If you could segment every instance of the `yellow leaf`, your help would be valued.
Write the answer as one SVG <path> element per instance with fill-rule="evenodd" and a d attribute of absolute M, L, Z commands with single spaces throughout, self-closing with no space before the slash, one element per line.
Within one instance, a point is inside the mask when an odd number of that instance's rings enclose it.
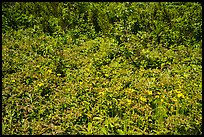
<path fill-rule="evenodd" d="M 182 93 L 178 93 L 177 95 L 180 99 L 180 97 L 184 98 L 184 95 Z"/>
<path fill-rule="evenodd" d="M 140 100 L 146 102 L 147 101 L 146 98 L 142 97 L 140 97 Z"/>
<path fill-rule="evenodd" d="M 162 93 L 158 92 L 156 93 L 159 95 Z"/>
<path fill-rule="evenodd" d="M 148 95 L 152 95 L 152 91 L 147 90 L 146 93 L 147 91 Z"/>
<path fill-rule="evenodd" d="M 156 94 L 155 98 L 159 98 L 158 94 L 157 96 Z"/>
<path fill-rule="evenodd" d="M 38 86 L 40 87 L 44 85 L 43 83 L 39 83 Z"/>
<path fill-rule="evenodd" d="M 176 90 L 175 91 L 176 93 L 180 93 L 180 91 Z"/>
<path fill-rule="evenodd" d="M 48 73 L 52 73 L 52 72 L 51 68 L 49 71 L 48 69 Z"/>

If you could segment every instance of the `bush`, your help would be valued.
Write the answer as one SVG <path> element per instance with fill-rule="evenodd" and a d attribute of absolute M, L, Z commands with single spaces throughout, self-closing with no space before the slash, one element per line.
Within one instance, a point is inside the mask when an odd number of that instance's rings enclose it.
<path fill-rule="evenodd" d="M 150 3 L 133 2 L 113 3 L 108 2 L 100 3 L 71 2 L 67 3 L 42 3 L 36 2 L 16 3 L 2 3 L 2 128 L 3 134 L 52 134 L 56 135 L 75 134 L 146 134 L 154 135 L 163 134 L 177 135 L 175 134 L 185 135 L 189 134 L 193 135 L 202 134 L 202 74 L 202 55 L 201 51 L 202 33 L 201 27 L 202 23 L 201 4 L 192 2 L 184 3 L 180 2 Z"/>

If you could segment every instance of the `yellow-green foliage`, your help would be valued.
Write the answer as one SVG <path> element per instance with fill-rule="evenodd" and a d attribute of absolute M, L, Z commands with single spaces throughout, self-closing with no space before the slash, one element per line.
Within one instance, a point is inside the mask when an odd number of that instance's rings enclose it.
<path fill-rule="evenodd" d="M 39 24 L 32 27 L 21 27 L 20 25 L 15 29 L 6 25 L 6 17 L 3 17 L 4 21 L 2 40 L 2 131 L 4 135 L 18 134 L 16 135 L 29 134 L 51 134 L 55 135 L 78 134 L 120 134 L 139 135 L 144 134 L 159 135 L 157 134 L 184 135 L 191 134 L 193 135 L 202 134 L 202 55 L 201 40 L 198 34 L 202 23 L 199 18 L 189 11 L 195 10 L 190 7 L 199 7 L 194 13 L 199 13 L 200 3 L 132 3 L 125 3 L 87 3 L 88 24 L 91 24 L 92 12 L 102 5 L 104 8 L 98 10 L 98 24 L 102 30 L 107 30 L 98 33 L 90 28 L 90 32 L 82 33 L 83 28 L 68 29 L 65 33 L 60 26 L 56 27 L 52 34 L 42 30 Z M 149 22 L 146 20 L 142 19 L 154 14 L 158 10 L 154 25 L 150 24 L 149 28 L 144 25 L 136 32 L 123 33 L 123 27 L 117 30 L 109 29 L 115 25 L 121 26 L 120 21 L 117 22 L 117 18 L 124 20 L 123 11 L 133 9 L 138 6 L 133 13 L 137 12 L 142 16 L 137 16 L 139 21 Z M 186 22 L 190 25 L 197 21 L 200 25 L 191 27 L 199 29 L 188 36 L 182 36 L 184 30 L 188 31 L 189 26 L 180 26 L 179 20 L 185 20 L 186 12 L 176 22 L 177 14 L 175 7 L 186 10 L 189 14 L 193 14 L 191 19 Z M 51 5 L 47 3 L 41 5 L 38 3 L 41 8 L 44 6 L 56 8 L 59 4 L 57 11 L 70 9 L 70 13 L 75 4 L 75 8 L 79 9 L 80 3 L 56 3 Z M 168 28 L 162 13 L 169 12 L 173 26 Z M 52 14 L 57 16 L 51 18 L 56 24 L 61 22 L 72 24 L 70 20 L 64 22 L 58 18 L 58 14 L 51 10 Z M 117 23 L 111 25 L 111 17 L 118 9 L 118 17 L 112 17 Z M 64 14 L 62 18 L 69 18 L 75 21 L 71 14 Z M 118 38 L 117 35 L 122 35 L 128 37 L 127 41 Z M 133 16 L 129 16 L 127 20 L 134 21 Z M 150 30 L 155 24 L 158 30 Z M 28 9 L 30 3 L 26 3 L 24 8 Z M 15 9 L 23 5 L 22 3 L 16 5 Z M 10 11 L 10 9 L 5 6 L 3 10 Z M 167 11 L 163 11 L 165 6 L 169 7 Z M 77 10 L 79 16 L 86 16 L 81 14 Z M 78 26 L 83 22 L 78 21 Z M 186 38 L 192 38 L 188 42 Z M 110 10 L 109 15 L 105 13 Z M 187 5 L 190 9 L 185 9 Z M 161 37 L 160 42 L 157 37 Z M 172 32 L 167 34 L 168 30 Z M 129 4 L 130 8 L 126 8 Z M 125 11 L 129 14 L 130 11 Z"/>

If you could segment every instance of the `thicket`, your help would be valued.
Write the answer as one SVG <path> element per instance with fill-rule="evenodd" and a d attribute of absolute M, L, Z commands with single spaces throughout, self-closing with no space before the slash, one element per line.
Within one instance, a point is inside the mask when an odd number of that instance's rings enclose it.
<path fill-rule="evenodd" d="M 7 2 L 2 2 L 2 128 L 3 134 L 172 134 L 202 134 L 202 44 L 202 3 L 190 2 L 78 2 Z"/>

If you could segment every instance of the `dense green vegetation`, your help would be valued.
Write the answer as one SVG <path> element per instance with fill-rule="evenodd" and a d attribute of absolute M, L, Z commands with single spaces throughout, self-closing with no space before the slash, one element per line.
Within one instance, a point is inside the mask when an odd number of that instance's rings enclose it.
<path fill-rule="evenodd" d="M 81 2 L 75 3 L 41 2 L 23 3 L 19 2 L 11 3 L 2 3 L 2 128 L 3 134 L 53 134 L 57 135 L 74 134 L 151 134 L 156 135 L 161 134 L 180 135 L 193 134 L 191 135 L 202 134 L 202 35 L 202 3 L 186 2 L 149 2 L 137 2 L 131 3 L 107 2 L 99 3 Z"/>

